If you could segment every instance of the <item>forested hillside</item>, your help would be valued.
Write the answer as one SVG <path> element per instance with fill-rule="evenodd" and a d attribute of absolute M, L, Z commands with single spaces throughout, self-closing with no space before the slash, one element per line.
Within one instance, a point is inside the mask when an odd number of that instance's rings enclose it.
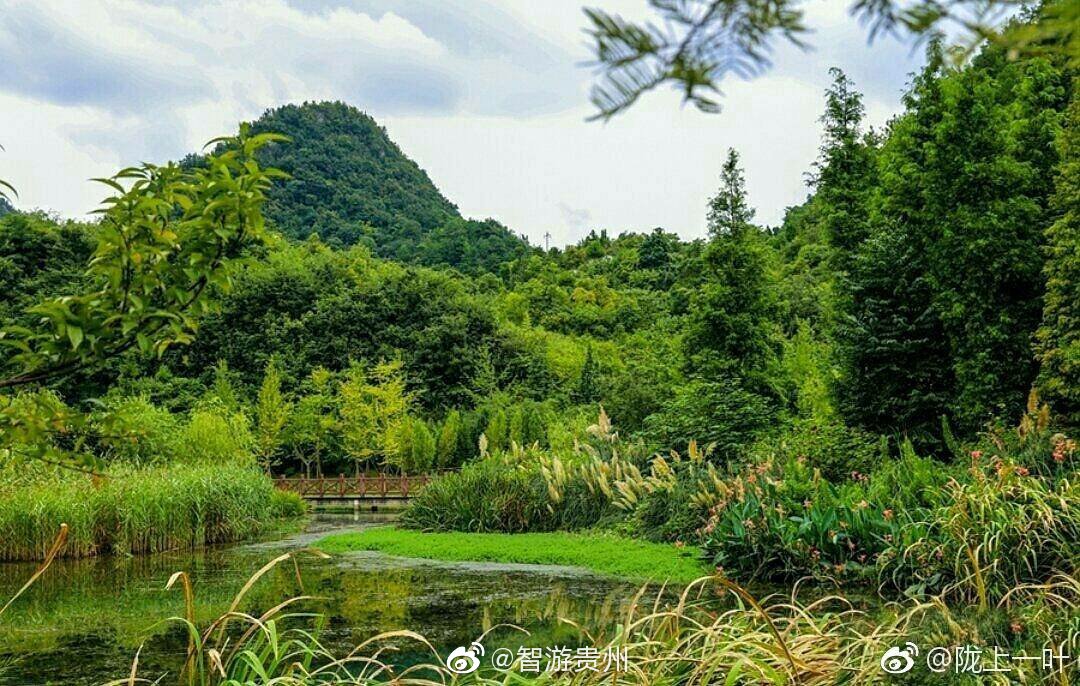
<path fill-rule="evenodd" d="M 265 214 L 285 236 L 302 240 L 313 234 L 335 246 L 366 245 L 378 255 L 404 261 L 458 267 L 467 271 L 488 270 L 524 252 L 527 244 L 495 221 L 463 220 L 454 205 L 443 196 L 422 169 L 406 156 L 371 117 L 342 102 L 326 102 L 284 106 L 268 111 L 251 125 L 254 132 L 278 132 L 291 137 L 291 143 L 269 146 L 261 152 L 260 161 L 283 170 L 292 177 L 271 189 Z"/>
<path fill-rule="evenodd" d="M 402 241 L 414 246 L 424 235 L 459 215 L 455 206 L 442 195 L 424 172 L 389 139 L 385 130 L 370 117 L 344 103 L 306 103 L 269 110 L 253 124 L 254 131 L 273 131 L 289 136 L 293 141 L 263 149 L 261 161 L 279 168 L 292 177 L 271 190 L 267 205 L 267 216 L 285 235 L 302 240 L 313 233 L 326 240 L 348 245 L 376 238 L 391 255 Z"/>

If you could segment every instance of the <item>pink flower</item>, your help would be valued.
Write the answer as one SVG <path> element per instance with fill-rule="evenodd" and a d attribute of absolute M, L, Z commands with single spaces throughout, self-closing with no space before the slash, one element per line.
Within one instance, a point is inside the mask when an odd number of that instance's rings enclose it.
<path fill-rule="evenodd" d="M 1052 458 L 1056 463 L 1061 464 L 1065 462 L 1067 453 L 1071 455 L 1076 449 L 1075 441 L 1059 436 L 1055 440 L 1052 454 Z"/>

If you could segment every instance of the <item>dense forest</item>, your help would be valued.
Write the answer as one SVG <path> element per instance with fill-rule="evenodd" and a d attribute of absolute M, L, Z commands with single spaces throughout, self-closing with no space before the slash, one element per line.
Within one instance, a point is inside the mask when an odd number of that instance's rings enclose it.
<path fill-rule="evenodd" d="M 235 383 L 239 394 L 254 399 L 267 369 L 274 365 L 283 393 L 305 407 L 316 374 L 339 380 L 393 364 L 407 414 L 436 436 L 448 420 L 470 427 L 464 445 L 473 445 L 481 431 L 498 444 L 503 413 L 533 407 L 535 428 L 506 439 L 547 444 L 555 425 L 592 415 L 600 403 L 622 431 L 659 450 L 710 442 L 726 457 L 739 457 L 764 434 L 825 435 L 851 464 L 828 465 L 845 474 L 885 436 L 895 448 L 904 437 L 940 456 L 949 437 L 969 439 L 989 425 L 1018 417 L 1034 385 L 1066 425 L 1078 421 L 1074 269 L 1076 257 L 1074 161 L 1070 160 L 1072 74 L 1046 58 L 1009 61 L 1001 50 L 988 49 L 963 70 L 948 65 L 934 48 L 904 97 L 905 111 L 880 132 L 867 129 L 857 86 L 837 69 L 823 103 L 824 139 L 812 171 L 813 193 L 775 228 L 755 225 L 736 150 L 718 162 L 719 186 L 707 209 L 709 237 L 687 242 L 660 228 L 646 234 L 594 232 L 575 245 L 546 252 L 533 248 L 493 221 L 465 220 L 371 118 L 341 102 L 289 106 L 268 112 L 253 127 L 291 136 L 260 151 L 260 159 L 291 175 L 268 192 L 267 219 L 283 236 L 256 250 L 214 310 L 203 317 L 195 341 L 150 362 L 133 354 L 111 360 L 109 370 L 78 378 L 62 392 L 69 403 L 100 395 L 142 397 L 172 411 L 187 411 L 223 377 Z M 41 298 L 70 291 L 93 249 L 96 226 L 15 211 L 0 222 L 0 279 L 5 287 L 4 318 L 29 323 L 23 310 Z M 457 466 L 469 452 L 423 457 L 418 467 Z M 283 470 L 296 470 L 292 447 L 283 437 L 272 458 Z M 364 448 L 370 467 L 389 457 L 376 442 Z M 336 470 L 347 466 L 341 448 L 327 453 Z"/>
<path fill-rule="evenodd" d="M 822 138 L 804 203 L 788 208 L 778 227 L 758 224 L 737 148 L 714 164 L 717 190 L 702 208 L 708 235 L 687 241 L 676 226 L 637 232 L 599 226 L 575 244 L 542 250 L 493 219 L 466 219 L 370 116 L 341 101 L 284 105 L 183 161 L 126 169 L 113 179 L 99 221 L 78 221 L 0 203 L 0 344 L 6 352 L 0 370 L 0 560 L 42 560 L 63 521 L 69 556 L 154 552 L 248 538 L 268 521 L 304 512 L 300 498 L 273 488 L 270 475 L 437 474 L 402 515 L 401 525 L 442 535 L 584 531 L 692 549 L 721 583 L 755 581 L 872 585 L 882 597 L 942 600 L 871 618 L 883 632 L 840 626 L 803 632 L 848 646 L 865 670 L 876 667 L 878 645 L 859 651 L 866 635 L 939 639 L 947 630 L 1033 652 L 1076 623 L 1075 545 L 1080 535 L 1076 432 L 1080 422 L 1080 71 L 1062 54 L 1016 54 L 994 41 L 960 61 L 931 39 L 923 68 L 909 78 L 900 113 L 879 130 L 869 127 L 859 86 L 837 68 L 821 101 Z M 757 675 L 800 668 L 771 651 Z M 797 610 L 784 632 L 795 632 L 814 613 Z M 1028 593 L 1022 608 L 1005 601 Z"/>

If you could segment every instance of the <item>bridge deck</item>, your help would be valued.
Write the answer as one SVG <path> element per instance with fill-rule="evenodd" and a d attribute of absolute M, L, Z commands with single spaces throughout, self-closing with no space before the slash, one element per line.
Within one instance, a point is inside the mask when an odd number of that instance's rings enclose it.
<path fill-rule="evenodd" d="M 381 474 L 363 474 L 356 476 L 339 475 L 334 477 L 282 477 L 273 479 L 278 489 L 294 492 L 307 499 L 322 500 L 408 499 L 432 479 L 427 475 L 391 475 Z"/>

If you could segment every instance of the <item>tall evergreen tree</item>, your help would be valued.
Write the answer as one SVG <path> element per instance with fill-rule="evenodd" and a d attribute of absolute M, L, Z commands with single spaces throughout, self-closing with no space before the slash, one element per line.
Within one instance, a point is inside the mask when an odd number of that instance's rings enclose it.
<path fill-rule="evenodd" d="M 947 337 L 957 386 L 949 408 L 960 427 L 972 433 L 993 417 L 1011 417 L 1020 412 L 1036 375 L 1032 338 L 1042 316 L 1042 247 L 1045 227 L 1050 223 L 1048 207 L 1056 155 L 1054 145 L 1066 101 L 1063 74 L 1043 58 L 1012 62 L 1001 48 L 987 48 L 970 67 L 948 76 L 942 86 L 945 104 L 940 122 L 932 131 L 924 173 L 926 196 L 935 221 L 925 226 L 935 307 Z"/>
<path fill-rule="evenodd" d="M 572 394 L 572 398 L 575 402 L 583 404 L 594 402 L 599 398 L 598 369 L 591 346 L 586 347 L 586 354 L 577 385 Z"/>
<path fill-rule="evenodd" d="M 744 174 L 739 162 L 739 156 L 736 150 L 730 148 L 721 173 L 721 183 L 719 191 L 710 201 L 707 218 L 709 235 L 713 237 L 737 233 L 749 226 L 755 214 L 754 209 L 749 206 L 745 187 Z"/>
<path fill-rule="evenodd" d="M 940 75 L 942 64 L 939 53 L 931 48 L 927 64 L 904 97 L 906 113 L 895 121 L 880 156 L 881 189 L 875 201 L 872 236 L 857 248 L 845 285 L 844 314 L 836 330 L 844 370 L 838 395 L 842 411 L 851 422 L 874 431 L 925 433 L 936 429 L 953 387 L 948 347 L 939 320 L 932 308 L 933 294 L 927 255 L 927 227 L 935 221 L 925 196 L 925 180 L 913 172 L 927 165 L 927 143 L 941 117 L 942 101 Z"/>
<path fill-rule="evenodd" d="M 1072 101 L 1060 140 L 1061 162 L 1057 176 L 1053 206 L 1059 216 L 1046 232 L 1046 261 L 1045 265 L 1046 291 L 1042 325 L 1037 334 L 1039 360 L 1041 365 L 1038 382 L 1045 399 L 1049 401 L 1053 410 L 1071 426 L 1080 427 L 1080 78 L 1072 83 Z"/>
<path fill-rule="evenodd" d="M 862 122 L 865 111 L 860 93 L 855 90 L 853 82 L 839 69 L 834 68 L 829 71 L 834 80 L 826 92 L 826 107 L 821 119 L 824 129 L 824 138 L 812 178 L 817 193 L 818 209 L 828 240 L 834 248 L 834 260 L 839 269 L 846 270 L 857 246 L 869 235 L 868 198 L 875 184 L 874 149 L 863 137 Z"/>
<path fill-rule="evenodd" d="M 721 174 L 721 187 L 709 205 L 709 230 L 712 237 L 701 258 L 703 282 L 692 297 L 691 320 L 685 342 L 690 373 L 712 378 L 731 373 L 747 379 L 754 377 L 757 386 L 763 381 L 762 374 L 773 353 L 774 288 L 771 279 L 768 248 L 764 234 L 749 223 L 755 214 L 747 199 L 744 180 L 737 152 L 730 150 Z"/>
<path fill-rule="evenodd" d="M 948 347 L 939 320 L 931 307 L 932 287 L 926 275 L 924 254 L 909 224 L 897 223 L 877 230 L 864 242 L 852 263 L 849 283 L 851 304 L 849 313 L 836 329 L 845 373 L 837 396 L 842 411 L 849 420 L 876 433 L 907 433 L 917 437 L 934 434 L 940 426 L 940 419 L 954 389 Z"/>

